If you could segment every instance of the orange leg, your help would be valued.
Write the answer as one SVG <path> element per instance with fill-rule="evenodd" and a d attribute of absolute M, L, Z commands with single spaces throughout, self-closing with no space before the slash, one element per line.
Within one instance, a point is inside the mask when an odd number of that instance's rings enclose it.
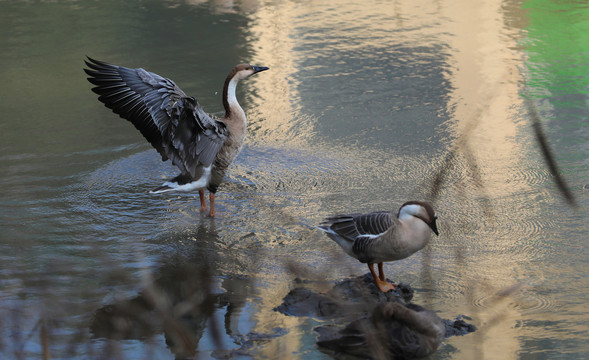
<path fill-rule="evenodd" d="M 379 277 L 380 280 L 382 281 L 386 281 L 386 278 L 384 274 L 383 266 L 383 262 L 379 262 L 381 263 L 378 263 Z"/>
<path fill-rule="evenodd" d="M 199 211 L 203 212 L 206 211 L 206 207 L 205 196 L 204 189 L 200 189 L 202 190 L 199 190 L 199 197 L 201 206 L 201 210 Z"/>
<path fill-rule="evenodd" d="M 396 285 L 388 282 L 384 280 L 381 280 L 379 276 L 377 276 L 376 272 L 374 269 L 374 264 L 372 263 L 368 263 L 368 266 L 375 283 L 380 290 L 384 292 L 387 292 L 396 288 Z M 382 267 L 382 263 L 379 263 L 379 271 L 380 271 Z"/>
<path fill-rule="evenodd" d="M 214 207 L 215 195 L 214 193 L 210 193 L 209 195 L 210 201 L 210 210 L 208 216 L 211 217 L 215 217 L 215 209 Z"/>

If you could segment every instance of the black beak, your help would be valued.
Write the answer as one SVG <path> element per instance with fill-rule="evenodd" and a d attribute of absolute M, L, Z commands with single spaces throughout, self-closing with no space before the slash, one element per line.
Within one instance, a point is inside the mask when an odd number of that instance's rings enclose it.
<path fill-rule="evenodd" d="M 269 67 L 259 66 L 252 66 L 253 70 L 254 70 L 254 74 L 259 72 L 264 71 L 269 69 Z"/>
<path fill-rule="evenodd" d="M 436 219 L 433 220 L 433 221 L 429 223 L 429 226 L 436 235 L 439 236 L 439 234 L 436 223 Z"/>

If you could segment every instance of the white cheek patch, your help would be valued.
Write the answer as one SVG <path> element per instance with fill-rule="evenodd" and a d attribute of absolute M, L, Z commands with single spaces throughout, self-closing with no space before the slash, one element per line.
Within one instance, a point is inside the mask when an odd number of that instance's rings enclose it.
<path fill-rule="evenodd" d="M 399 214 L 399 218 L 400 220 L 407 219 L 411 217 L 419 214 L 422 208 L 420 205 L 414 204 L 410 204 L 402 207 Z"/>

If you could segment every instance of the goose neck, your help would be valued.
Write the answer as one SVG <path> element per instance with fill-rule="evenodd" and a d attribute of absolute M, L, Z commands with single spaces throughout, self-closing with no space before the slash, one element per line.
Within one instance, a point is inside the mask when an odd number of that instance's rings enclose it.
<path fill-rule="evenodd" d="M 230 119 L 236 116 L 240 116 L 244 113 L 236 98 L 236 88 L 239 81 L 235 76 L 227 78 L 224 85 L 223 96 L 223 103 L 225 111 L 225 118 Z"/>

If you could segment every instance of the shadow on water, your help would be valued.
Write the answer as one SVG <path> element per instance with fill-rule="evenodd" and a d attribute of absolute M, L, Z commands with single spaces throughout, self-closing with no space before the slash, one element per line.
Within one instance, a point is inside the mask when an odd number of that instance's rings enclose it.
<path fill-rule="evenodd" d="M 268 333 L 242 332 L 244 325 L 243 314 L 244 308 L 252 295 L 255 279 L 247 275 L 226 273 L 221 276 L 214 275 L 222 271 L 219 266 L 222 264 L 240 262 L 223 250 L 213 221 L 206 225 L 199 225 L 195 230 L 173 236 L 165 240 L 171 248 L 178 247 L 178 251 L 170 250 L 171 255 L 163 257 L 154 271 L 147 271 L 142 277 L 140 290 L 136 296 L 113 301 L 94 311 L 89 328 L 92 338 L 99 342 L 109 341 L 101 356 L 109 358 L 126 358 L 125 351 L 120 345 L 121 340 L 150 341 L 162 334 L 166 345 L 175 358 L 180 359 L 200 357 L 229 358 L 236 356 L 250 356 L 249 349 L 289 332 L 286 328 L 275 327 Z M 108 276 L 117 278 L 118 274 L 116 270 Z M 186 244 L 186 238 L 193 240 Z M 154 356 L 148 352 L 145 356 Z"/>
<path fill-rule="evenodd" d="M 115 340 L 143 340 L 164 332 L 166 344 L 176 356 L 182 358 L 194 356 L 199 342 L 210 318 L 216 307 L 227 306 L 227 294 L 218 294 L 213 291 L 214 284 L 212 276 L 215 272 L 214 264 L 218 261 L 213 252 L 195 246 L 187 253 L 163 260 L 161 265 L 153 273 L 149 272 L 143 275 L 141 290 L 136 297 L 115 302 L 102 307 L 94 313 L 90 329 L 93 337 Z M 200 225 L 195 235 L 198 240 L 195 244 L 215 244 L 218 235 Z M 214 326 L 210 329 L 214 339 L 218 339 L 220 330 Z"/>

